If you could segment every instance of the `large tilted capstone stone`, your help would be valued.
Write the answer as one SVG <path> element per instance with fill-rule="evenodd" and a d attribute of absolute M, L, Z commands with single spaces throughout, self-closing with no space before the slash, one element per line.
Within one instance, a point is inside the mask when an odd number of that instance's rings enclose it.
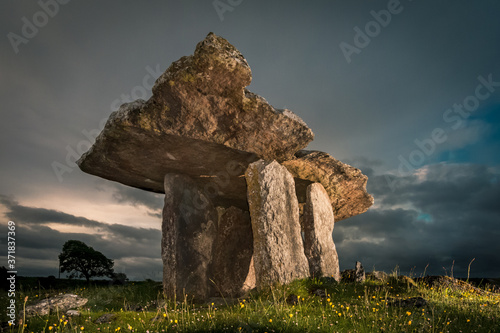
<path fill-rule="evenodd" d="M 118 111 L 112 113 L 92 148 L 79 159 L 78 165 L 85 172 L 134 187 L 163 194 L 163 176 L 168 173 L 187 174 L 203 189 L 211 194 L 214 204 L 228 207 L 237 204 L 241 207 L 246 206 L 246 188 L 243 176 L 248 164 L 261 158 L 281 161 L 292 158 L 295 152 L 307 146 L 313 139 L 313 132 L 298 116 L 288 110 L 276 109 L 263 98 L 245 89 L 250 84 L 252 77 L 250 67 L 241 53 L 225 39 L 211 33 L 197 45 L 193 55 L 183 57 L 173 63 L 155 82 L 152 96 L 148 101 L 138 100 L 121 106 Z"/>
<path fill-rule="evenodd" d="M 330 199 L 336 222 L 365 212 L 373 203 L 373 197 L 366 190 L 366 185 L 368 177 L 362 174 L 360 170 L 337 160 L 325 152 L 302 150 L 295 153 L 295 158 L 282 163 L 296 179 L 297 194 L 300 202 L 304 204 L 306 197 L 306 190 L 308 185 L 312 182 L 316 182 L 321 183 L 327 192 Z"/>
<path fill-rule="evenodd" d="M 163 211 L 162 238 L 163 278 L 164 293 L 169 297 L 183 299 L 185 294 L 196 299 L 205 299 L 209 296 L 211 288 L 209 279 L 213 245 L 217 234 L 216 224 L 217 220 L 217 212 L 213 205 L 210 201 L 198 187 L 194 181 L 187 176 L 175 174 L 168 174 L 164 176 L 165 199 Z"/>
<path fill-rule="evenodd" d="M 260 160 L 249 165 L 245 175 L 247 187 L 254 242 L 254 262 L 256 277 L 256 283 L 258 288 L 277 282 L 285 284 L 297 279 L 309 277 L 309 269 L 303 246 L 299 221 L 299 211 L 297 198 L 295 192 L 295 184 L 293 178 L 286 168 L 275 161 L 268 161 Z"/>
<path fill-rule="evenodd" d="M 328 194 L 320 183 L 313 183 L 307 187 L 307 196 L 302 223 L 302 228 L 304 235 L 304 250 L 308 260 L 311 277 L 333 277 L 335 280 L 340 281 L 340 276 L 338 255 L 333 240 L 332 234 L 334 227 L 334 217 Z"/>
<path fill-rule="evenodd" d="M 252 263 L 253 247 L 253 242 L 252 227 L 249 213 L 233 206 L 226 209 L 218 206 L 219 216 L 218 231 L 214 246 L 212 270 L 216 293 L 224 297 L 236 297 L 240 296 L 247 291 L 255 287 L 255 271 Z"/>

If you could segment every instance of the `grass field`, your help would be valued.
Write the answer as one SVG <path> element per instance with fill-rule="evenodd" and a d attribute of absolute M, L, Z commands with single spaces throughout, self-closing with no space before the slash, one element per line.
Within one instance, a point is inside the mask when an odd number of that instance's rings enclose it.
<path fill-rule="evenodd" d="M 160 283 L 151 281 L 131 282 L 125 286 L 93 285 L 89 286 L 77 281 L 72 283 L 60 281 L 57 288 L 45 288 L 34 280 L 26 279 L 20 281 L 17 297 L 18 310 L 21 310 L 25 299 L 30 304 L 49 296 L 64 292 L 74 293 L 90 299 L 81 310 L 81 317 L 67 318 L 63 313 L 54 313 L 48 316 L 27 318 L 23 325 L 7 327 L 5 332 L 399 332 L 500 332 L 500 294 L 481 292 L 473 288 L 455 288 L 451 286 L 430 286 L 422 281 L 414 284 L 413 280 L 394 276 L 387 281 L 368 281 L 361 284 L 332 282 L 328 279 L 300 280 L 285 286 L 276 286 L 240 299 L 215 299 L 206 304 L 195 304 L 186 299 L 175 301 L 163 299 Z M 407 299 L 411 297 L 423 297 L 428 304 L 420 308 L 414 307 L 389 306 L 390 301 Z M 95 320 L 105 313 L 114 313 L 115 317 L 111 323 L 95 324 Z M 0 298 L 2 309 L 6 306 L 6 292 Z"/>

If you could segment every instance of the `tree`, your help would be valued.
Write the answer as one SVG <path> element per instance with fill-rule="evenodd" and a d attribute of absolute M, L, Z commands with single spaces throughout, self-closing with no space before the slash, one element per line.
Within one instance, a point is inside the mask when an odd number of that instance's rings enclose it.
<path fill-rule="evenodd" d="M 68 240 L 63 246 L 62 252 L 59 256 L 60 272 L 68 272 L 70 278 L 77 277 L 85 277 L 87 284 L 92 277 L 102 277 L 104 276 L 112 278 L 114 274 L 113 266 L 114 264 L 113 260 L 106 258 L 101 252 L 97 251 L 78 240 Z"/>

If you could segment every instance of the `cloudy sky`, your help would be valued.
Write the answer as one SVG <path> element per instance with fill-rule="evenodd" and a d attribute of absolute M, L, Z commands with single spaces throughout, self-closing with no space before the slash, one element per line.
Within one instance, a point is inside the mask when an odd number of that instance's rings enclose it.
<path fill-rule="evenodd" d="M 162 197 L 82 173 L 74 163 L 105 120 L 120 104 L 136 98 L 148 98 L 153 82 L 173 61 L 193 53 L 196 44 L 211 31 L 227 39 L 243 53 L 252 69 L 253 79 L 249 89 L 262 96 L 277 108 L 289 108 L 303 118 L 316 134 L 308 148 L 326 151 L 336 158 L 360 168 L 369 177 L 368 188 L 376 203 L 368 212 L 336 224 L 333 236 L 340 256 L 341 269 L 351 268 L 358 259 L 369 269 L 421 273 L 449 274 L 454 262 L 454 275 L 465 276 L 471 259 L 471 276 L 500 277 L 500 43 L 500 4 L 497 0 L 467 1 L 453 0 L 313 1 L 206 0 L 194 1 L 92 1 L 44 0 L 40 1 L 0 1 L 1 50 L 0 55 L 1 114 L 0 131 L 0 227 L 6 235 L 7 220 L 15 221 L 17 228 L 17 267 L 20 275 L 42 276 L 57 275 L 57 257 L 65 240 L 79 239 L 115 260 L 115 268 L 133 279 L 161 279 L 160 238 Z M 5 265 L 6 245 L 2 236 L 0 254 Z"/>

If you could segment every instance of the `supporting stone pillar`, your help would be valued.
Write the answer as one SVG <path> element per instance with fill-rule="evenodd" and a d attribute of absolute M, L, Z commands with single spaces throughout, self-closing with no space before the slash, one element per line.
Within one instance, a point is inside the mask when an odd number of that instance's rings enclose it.
<path fill-rule="evenodd" d="M 302 229 L 304 233 L 304 250 L 309 263 L 309 268 L 311 276 L 318 277 L 333 277 L 336 281 L 340 281 L 339 260 L 332 234 L 334 226 L 334 215 L 328 194 L 324 188 L 320 183 L 314 183 L 307 186 L 306 197 L 306 201 L 302 223 Z"/>
<path fill-rule="evenodd" d="M 217 238 L 214 245 L 212 270 L 213 274 L 213 280 L 215 284 L 215 291 L 218 295 L 226 297 L 239 297 L 245 292 L 255 287 L 255 274 L 252 262 L 253 246 L 252 226 L 250 220 L 250 216 L 248 212 L 235 207 L 224 208 L 218 207 L 220 217 L 219 218 Z"/>
<path fill-rule="evenodd" d="M 185 294 L 191 297 L 202 300 L 209 296 L 210 282 L 208 278 L 210 274 L 209 270 L 212 256 L 212 248 L 217 233 L 216 229 L 217 213 L 214 207 L 210 201 L 197 186 L 189 176 L 174 174 L 167 174 L 164 179 L 165 199 L 163 211 L 162 236 L 163 282 L 164 293 L 168 297 L 176 297 L 182 300 Z"/>
<path fill-rule="evenodd" d="M 247 194 L 250 211 L 254 242 L 254 264 L 256 276 L 256 284 L 258 288 L 277 282 L 282 283 L 288 283 L 296 279 L 304 278 L 309 276 L 308 264 L 305 255 L 300 231 L 298 201 L 296 196 L 294 179 L 284 166 L 275 161 L 266 161 L 260 160 L 249 165 L 245 174 L 247 185 Z"/>

